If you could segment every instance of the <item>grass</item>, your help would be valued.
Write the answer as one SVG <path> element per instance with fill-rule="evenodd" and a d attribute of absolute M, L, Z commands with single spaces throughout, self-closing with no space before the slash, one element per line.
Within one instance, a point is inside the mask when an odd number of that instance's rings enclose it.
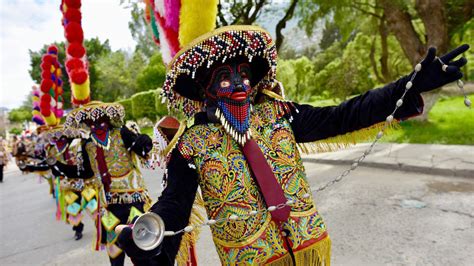
<path fill-rule="evenodd" d="M 474 145 L 474 109 L 467 109 L 463 102 L 464 97 L 444 97 L 437 102 L 429 114 L 429 120 L 426 122 L 411 120 L 404 121 L 400 123 L 401 129 L 393 132 L 382 139 L 386 142 L 409 143 L 444 144 L 453 144 Z M 470 95 L 470 98 L 472 99 L 474 95 Z"/>

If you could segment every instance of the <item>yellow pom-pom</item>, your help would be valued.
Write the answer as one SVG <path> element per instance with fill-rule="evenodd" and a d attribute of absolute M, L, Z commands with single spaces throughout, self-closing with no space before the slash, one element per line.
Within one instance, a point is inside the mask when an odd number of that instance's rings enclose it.
<path fill-rule="evenodd" d="M 50 72 L 50 73 L 54 73 L 56 69 L 53 65 L 51 65 Z"/>
<path fill-rule="evenodd" d="M 32 99 L 33 102 L 39 102 L 39 100 L 40 100 L 38 96 L 33 96 Z"/>
<path fill-rule="evenodd" d="M 41 115 L 39 111 L 37 110 L 33 110 L 32 113 L 32 115 Z"/>
<path fill-rule="evenodd" d="M 211 31 L 215 29 L 215 23 L 217 14 L 217 10 L 218 0 L 203 0 L 199 1 L 193 0 L 182 0 L 181 3 L 180 17 L 179 38 L 180 46 L 183 47 L 196 38 L 201 35 Z"/>
<path fill-rule="evenodd" d="M 90 81 L 88 77 L 87 79 L 83 84 L 79 84 L 71 83 L 71 85 L 73 96 L 76 99 L 80 101 L 88 98 L 90 94 Z"/>
<path fill-rule="evenodd" d="M 51 112 L 50 116 L 44 117 L 46 116 L 43 116 L 44 120 L 45 120 L 46 124 L 51 125 L 49 126 L 57 125 L 58 120 L 53 112 Z"/>

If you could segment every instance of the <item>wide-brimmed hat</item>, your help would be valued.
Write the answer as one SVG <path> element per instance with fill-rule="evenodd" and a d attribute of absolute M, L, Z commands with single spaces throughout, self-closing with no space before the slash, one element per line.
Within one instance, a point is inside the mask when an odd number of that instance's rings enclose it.
<path fill-rule="evenodd" d="M 177 53 L 169 64 L 165 82 L 162 91 L 162 96 L 168 101 L 169 107 L 178 110 L 183 111 L 186 116 L 191 117 L 202 108 L 203 102 L 197 82 L 201 75 L 205 75 L 216 64 L 225 62 L 231 59 L 240 57 L 250 64 L 252 75 L 251 83 L 254 87 L 265 78 L 268 81 L 274 80 L 276 74 L 277 54 L 275 44 L 267 31 L 258 26 L 236 25 L 219 28 L 195 39 Z"/>
<path fill-rule="evenodd" d="M 111 125 L 115 127 L 121 127 L 124 123 L 125 112 L 124 108 L 121 104 L 117 103 L 106 103 L 98 101 L 92 101 L 72 111 L 67 115 L 66 120 L 64 125 L 67 128 L 71 127 L 76 128 L 80 128 L 85 126 L 86 121 L 95 121 L 104 117 L 109 119 Z"/>
<path fill-rule="evenodd" d="M 54 126 L 51 126 L 43 127 L 39 136 L 44 140 L 47 142 L 51 142 L 54 138 L 59 139 L 62 137 L 65 137 L 73 139 L 77 138 L 81 138 L 82 136 L 85 132 L 82 130 L 78 128 L 66 128 L 62 125 L 58 125 Z"/>

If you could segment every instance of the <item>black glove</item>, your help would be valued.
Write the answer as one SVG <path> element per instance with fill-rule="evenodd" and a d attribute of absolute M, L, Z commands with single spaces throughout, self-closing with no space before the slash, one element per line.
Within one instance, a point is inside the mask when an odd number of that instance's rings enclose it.
<path fill-rule="evenodd" d="M 455 61 L 450 62 L 459 55 L 469 49 L 469 45 L 464 44 L 449 52 L 439 58 L 447 66 L 444 71 L 440 61 L 435 57 L 436 53 L 436 48 L 432 47 L 429 48 L 426 56 L 421 63 L 422 67 L 420 72 L 417 73 L 413 83 L 413 89 L 419 93 L 433 90 L 463 77 L 463 73 L 459 69 L 466 64 L 467 60 L 463 57 Z"/>
<path fill-rule="evenodd" d="M 139 248 L 134 242 L 132 236 L 132 227 L 125 227 L 121 232 L 118 237 L 117 242 L 118 246 L 130 257 L 134 265 L 153 265 L 153 257 L 159 255 L 161 251 L 161 245 L 154 249 L 149 251 L 145 251 Z"/>

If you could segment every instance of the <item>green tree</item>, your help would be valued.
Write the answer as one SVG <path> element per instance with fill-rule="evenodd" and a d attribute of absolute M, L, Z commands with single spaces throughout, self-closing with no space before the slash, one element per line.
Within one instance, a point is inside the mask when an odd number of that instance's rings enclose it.
<path fill-rule="evenodd" d="M 28 107 L 22 106 L 23 107 L 16 108 L 9 111 L 8 116 L 9 121 L 14 122 L 20 123 L 26 121 L 30 121 L 32 118 L 32 113 L 31 115 L 32 110 L 30 106 L 28 109 Z"/>
<path fill-rule="evenodd" d="M 166 68 L 162 60 L 161 54 L 157 53 L 151 57 L 147 66 L 143 68 L 137 76 L 136 83 L 137 91 L 145 91 L 154 90 L 162 86 L 165 80 L 166 72 Z"/>

